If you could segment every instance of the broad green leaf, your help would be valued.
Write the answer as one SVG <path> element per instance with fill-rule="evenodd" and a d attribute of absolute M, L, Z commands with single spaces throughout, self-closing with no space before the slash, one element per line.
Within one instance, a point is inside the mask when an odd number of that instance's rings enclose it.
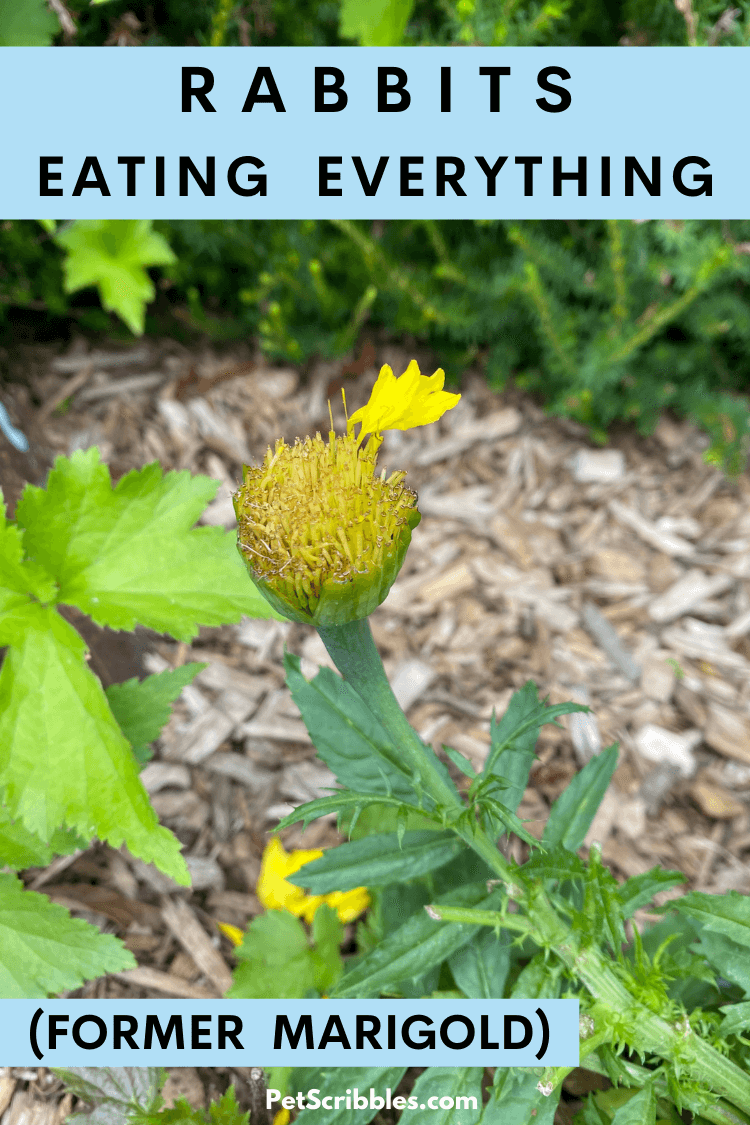
<path fill-rule="evenodd" d="M 47 7 L 43 0 L 6 0 L 0 6 L 0 47 L 19 46 L 48 46 L 54 37 L 60 30 L 60 24 Z"/>
<path fill-rule="evenodd" d="M 155 297 L 155 288 L 145 268 L 172 264 L 176 258 L 163 236 L 153 231 L 151 220 L 78 220 L 55 236 L 55 241 L 68 252 L 64 263 L 65 291 L 69 293 L 91 286 L 97 286 L 103 307 L 116 313 L 137 336 L 143 333 L 146 305 Z"/>
<path fill-rule="evenodd" d="M 655 1125 L 656 1119 L 656 1097 L 653 1082 L 649 1082 L 617 1109 L 612 1119 L 612 1125 Z"/>
<path fill-rule="evenodd" d="M 537 1089 L 539 1082 L 539 1072 L 535 1070 L 526 1070 L 497 1068 L 495 1075 L 495 1085 L 481 1118 L 481 1125 L 530 1125 L 553 1125 L 556 1110 L 560 1099 L 561 1085 L 550 1096 L 546 1096 Z"/>
<path fill-rule="evenodd" d="M 130 746 L 115 721 L 100 682 L 84 661 L 85 645 L 79 634 L 53 609 L 37 605 L 26 607 L 23 634 L 10 648 L 0 671 L 0 785 L 4 790 L 4 802 L 11 817 L 21 819 L 26 828 L 48 842 L 55 829 L 64 824 L 88 840 L 95 835 L 117 848 L 124 842 L 133 854 L 154 864 L 183 884 L 190 883 L 178 840 L 164 827 L 160 826 L 143 787 Z"/>
<path fill-rule="evenodd" d="M 424 1120 L 425 1111 L 429 1113 L 430 1125 L 476 1125 L 482 1113 L 482 1086 L 483 1068 L 463 1066 L 429 1067 L 418 1077 L 410 1094 L 417 1102 L 416 1107 L 409 1105 L 403 1110 L 398 1125 L 411 1125 Z M 438 1107 L 441 1096 L 454 1098 L 454 1107 L 449 1109 L 435 1108 L 427 1104 L 430 1097 L 437 1099 Z"/>
<path fill-rule="evenodd" d="M 371 836 L 328 849 L 322 857 L 309 863 L 295 876 L 288 877 L 288 881 L 309 889 L 312 894 L 326 894 L 335 890 L 345 891 L 361 886 L 381 886 L 396 882 L 407 882 L 442 866 L 464 850 L 466 844 L 452 832 L 428 831 L 405 832 L 400 847 L 397 833 Z"/>
<path fill-rule="evenodd" d="M 22 534 L 15 524 L 6 520 L 4 500 L 0 490 L 0 643 L 10 643 L 16 629 L 10 619 L 17 608 L 21 610 L 34 598 L 43 603 L 54 600 L 57 592 L 54 580 L 40 565 L 24 559 Z"/>
<path fill-rule="evenodd" d="M 619 886 L 618 892 L 623 908 L 623 917 L 627 919 L 633 916 L 635 911 L 650 903 L 655 894 L 687 881 L 687 877 L 680 872 L 654 867 L 648 871 L 629 878 Z"/>
<path fill-rule="evenodd" d="M 529 999 L 543 999 L 548 998 L 555 999 L 560 996 L 561 981 L 563 969 L 559 963 L 547 958 L 545 951 L 541 950 L 524 966 L 516 979 L 510 992 L 510 998 Z"/>
<path fill-rule="evenodd" d="M 57 459 L 45 489 L 28 485 L 16 510 L 18 523 L 25 528 L 24 545 L 27 555 L 43 564 L 60 584 L 59 601 L 78 606 L 98 624 L 132 631 L 137 623 L 186 641 L 197 635 L 199 625 L 216 625 L 238 620 L 242 614 L 258 617 L 274 616 L 267 602 L 252 584 L 236 550 L 236 536 L 214 527 L 191 528 L 215 493 L 218 482 L 186 472 L 163 473 L 158 462 L 126 474 L 113 490 L 108 467 L 99 461 L 99 450 L 94 448 Z"/>
<path fill-rule="evenodd" d="M 301 674 L 299 657 L 285 652 L 284 661 L 287 683 L 319 756 L 333 772 L 341 784 L 352 790 L 394 796 L 412 802 L 415 796 L 409 773 L 402 764 L 384 729 L 353 688 L 329 668 L 323 666 L 310 683 Z"/>
<path fill-rule="evenodd" d="M 703 928 L 722 935 L 741 946 L 750 948 L 750 896 L 733 891 L 720 895 L 714 895 L 693 891 L 668 904 L 683 915 L 701 922 Z"/>
<path fill-rule="evenodd" d="M 734 942 L 724 934 L 711 932 L 704 925 L 698 943 L 691 948 L 701 954 L 720 975 L 743 989 L 746 998 L 750 1000 L 750 958 L 747 952 L 747 947 Z"/>
<path fill-rule="evenodd" d="M 293 1070 L 290 1081 L 291 1091 L 305 1093 L 309 1090 L 318 1090 L 317 1098 L 321 1101 L 328 1096 L 332 1108 L 307 1108 L 297 1115 L 295 1123 L 302 1125 L 365 1125 L 376 1117 L 378 1102 L 370 1108 L 370 1095 L 384 1099 L 384 1091 L 388 1089 L 395 1090 L 406 1071 L 406 1067 L 348 1067 L 343 1071 L 339 1066 L 325 1069 L 300 1067 Z M 341 1099 L 341 1104 L 336 1109 L 335 1095 L 341 1095 L 346 1088 L 352 1089 L 352 1108 L 346 1109 L 346 1098 Z M 360 1099 L 365 1101 L 365 1106 L 356 1107 L 353 1096 L 355 1088 Z M 346 1076 L 342 1090 L 342 1075 Z"/>
<path fill-rule="evenodd" d="M 406 920 L 404 925 L 386 938 L 346 974 L 334 992 L 340 998 L 374 994 L 378 991 L 394 991 L 400 983 L 421 977 L 431 968 L 440 964 L 472 939 L 479 926 L 435 921 L 423 911 Z M 487 897 L 485 884 L 475 884 L 441 897 L 435 905 L 480 906 L 489 910 L 497 908 L 503 899 L 503 894 L 498 887 Z"/>
<path fill-rule="evenodd" d="M 43 867 L 48 865 L 54 856 L 71 854 L 79 848 L 86 846 L 86 842 L 69 830 L 58 829 L 52 833 L 49 842 L 45 842 L 37 835 L 26 828 L 22 823 L 12 821 L 6 809 L 0 806 L 0 866 L 5 866 L 20 870 L 35 866 Z"/>
<path fill-rule="evenodd" d="M 574 853 L 582 844 L 608 786 L 617 764 L 618 748 L 614 743 L 589 761 L 573 778 L 567 787 L 554 803 L 542 837 L 542 844 L 551 847 L 561 844 Z"/>
<path fill-rule="evenodd" d="M 414 7 L 414 0 L 342 0 L 339 19 L 339 31 L 342 38 L 358 39 L 360 46 L 397 46 L 401 45 L 406 27 Z"/>
<path fill-rule="evenodd" d="M 167 1076 L 163 1068 L 149 1067 L 110 1067 L 97 1067 L 52 1068 L 54 1073 L 64 1082 L 68 1090 L 92 1107 L 90 1112 L 77 1113 L 68 1118 L 68 1122 L 80 1125 L 91 1122 L 95 1125 L 119 1125 L 157 1113 L 162 1101 L 160 1093 Z"/>
<path fill-rule="evenodd" d="M 154 742 L 169 719 L 171 712 L 171 703 L 177 699 L 182 691 L 207 664 L 189 662 L 173 670 L 167 670 L 147 677 L 141 682 L 137 678 L 107 687 L 106 693 L 113 715 L 130 744 L 139 763 L 144 765 L 150 756 L 148 748 Z"/>
<path fill-rule="evenodd" d="M 340 950 L 344 935 L 344 927 L 334 909 L 323 902 L 316 910 L 312 925 L 312 932 L 314 947 L 311 954 L 315 973 L 315 987 L 319 992 L 328 994 L 341 976 L 344 968 Z"/>
<path fill-rule="evenodd" d="M 79 919 L 75 919 L 61 906 L 52 902 L 43 894 L 25 890 L 21 882 L 15 875 L 0 872 L 0 995 L 6 998 L 38 998 L 79 987 L 86 981 L 104 974 L 136 967 L 135 959 L 118 939 Z"/>
<path fill-rule="evenodd" d="M 510 966 L 511 956 L 511 938 L 506 935 L 499 935 L 487 927 L 484 932 L 477 935 L 474 939 L 451 956 L 448 963 L 457 985 L 468 999 L 503 999 L 505 985 Z"/>
<path fill-rule="evenodd" d="M 315 988 L 315 968 L 307 935 L 301 922 L 286 911 L 271 910 L 254 918 L 247 928 L 242 944 L 234 951 L 239 963 L 233 975 L 233 984 L 226 996 L 231 999 L 270 998 L 301 998 Z"/>

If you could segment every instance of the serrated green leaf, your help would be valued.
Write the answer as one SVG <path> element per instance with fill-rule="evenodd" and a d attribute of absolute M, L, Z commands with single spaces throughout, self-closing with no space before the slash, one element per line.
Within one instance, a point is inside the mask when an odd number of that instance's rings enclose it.
<path fill-rule="evenodd" d="M 456 984 L 466 997 L 472 999 L 503 999 L 505 985 L 510 967 L 511 940 L 506 936 L 497 934 L 489 928 L 485 928 L 484 932 L 479 934 L 470 942 L 451 956 L 448 962 Z"/>
<path fill-rule="evenodd" d="M 135 1121 L 144 1122 L 150 1118 L 158 1118 L 158 1110 L 162 1103 L 160 1091 L 167 1077 L 165 1069 L 151 1067 L 75 1067 L 71 1068 L 52 1068 L 54 1073 L 63 1080 L 68 1089 L 92 1107 L 89 1111 L 72 1115 L 67 1121 L 73 1125 L 83 1125 L 90 1122 L 94 1125 L 125 1125 Z"/>
<path fill-rule="evenodd" d="M 342 1071 L 341 1067 L 329 1068 L 294 1068 L 290 1080 L 290 1090 L 295 1093 L 314 1089 L 319 1091 L 317 1095 L 321 1102 L 325 1098 L 330 1098 L 329 1104 L 334 1108 L 304 1109 L 297 1115 L 295 1125 L 365 1125 L 373 1119 L 376 1111 L 370 1108 L 369 1099 L 371 1088 L 377 1094 L 388 1088 L 395 1090 L 406 1071 L 406 1067 L 347 1067 L 345 1071 L 345 1088 L 356 1089 L 367 1099 L 367 1108 L 346 1108 L 346 1098 L 339 1100 L 344 1102 L 336 1108 L 335 1096 L 342 1094 Z"/>
<path fill-rule="evenodd" d="M 406 882 L 441 867 L 465 849 L 466 845 L 452 832 L 427 831 L 404 832 L 400 845 L 397 833 L 367 837 L 328 849 L 322 857 L 307 864 L 295 875 L 286 878 L 295 885 L 307 888 L 314 894 L 326 894 L 333 890 L 345 891 L 361 886 L 374 887 L 396 882 Z"/>
<path fill-rule="evenodd" d="M 560 845 L 545 854 L 537 853 L 529 857 L 521 869 L 524 874 L 530 874 L 541 879 L 567 880 L 572 879 L 583 879 L 586 871 L 586 866 L 578 856 Z"/>
<path fill-rule="evenodd" d="M 558 715 L 589 709 L 573 703 L 549 707 L 538 699 L 538 687 L 529 680 L 524 686 L 513 694 L 503 715 L 499 721 L 493 712 L 490 729 L 491 741 L 490 751 L 481 776 L 485 778 L 502 777 L 504 782 L 502 791 L 495 794 L 496 799 L 511 812 L 516 813 L 528 781 L 530 770 L 534 760 L 536 743 L 541 726 L 548 722 L 553 722 Z"/>
<path fill-rule="evenodd" d="M 617 764 L 618 748 L 614 743 L 589 761 L 573 778 L 567 787 L 554 803 L 542 837 L 542 843 L 550 847 L 561 844 L 574 853 L 582 844 L 608 786 Z"/>
<path fill-rule="evenodd" d="M 476 1125 L 482 1113 L 482 1086 L 483 1068 L 463 1066 L 429 1067 L 417 1078 L 411 1093 L 418 1103 L 416 1107 L 406 1106 L 399 1119 L 399 1125 L 415 1125 L 415 1121 L 424 1121 L 424 1107 L 430 1098 L 452 1097 L 455 1107 L 447 1109 L 429 1109 L 430 1125 Z"/>
<path fill-rule="evenodd" d="M 189 876 L 177 840 L 169 830 L 160 826 L 141 782 L 130 746 L 116 723 L 100 683 L 84 662 L 85 645 L 79 634 L 54 609 L 35 605 L 27 606 L 22 634 L 8 651 L 0 673 L 0 783 L 10 817 L 21 819 L 26 828 L 48 841 L 57 827 L 64 824 L 88 840 L 96 835 L 116 848 L 125 842 L 133 854 L 156 865 L 179 882 L 189 886 Z"/>
<path fill-rule="evenodd" d="M 113 490 L 108 467 L 99 461 L 99 450 L 93 448 L 56 459 L 45 489 L 28 485 L 17 507 L 17 522 L 23 527 L 25 552 L 52 573 L 60 585 L 59 601 L 76 605 L 100 625 L 132 631 L 137 623 L 186 641 L 196 636 L 200 625 L 216 625 L 239 620 L 242 614 L 258 617 L 274 616 L 267 602 L 252 584 L 236 550 L 235 535 L 214 527 L 192 527 L 216 492 L 217 481 L 185 472 L 170 472 L 164 475 L 158 462 L 126 474 Z"/>
<path fill-rule="evenodd" d="M 423 976 L 428 970 L 440 964 L 473 938 L 479 927 L 454 923 L 440 923 L 429 917 L 426 912 L 421 912 L 408 919 L 406 923 L 386 938 L 346 974 L 334 992 L 340 998 L 374 994 L 378 991 L 393 991 L 403 982 Z M 462 888 L 435 900 L 435 905 L 478 906 L 490 910 L 496 908 L 503 900 L 504 894 L 498 887 L 488 897 L 484 883 Z"/>
<path fill-rule="evenodd" d="M 0 46 L 9 47 L 48 46 L 60 29 L 60 24 L 46 6 L 43 0 L 13 0 L 0 5 Z"/>
<path fill-rule="evenodd" d="M 612 1119 L 612 1125 L 655 1125 L 657 1104 L 653 1082 L 648 1082 L 624 1104 L 617 1109 Z"/>
<path fill-rule="evenodd" d="M 103 307 L 118 314 L 135 335 L 141 335 L 144 329 L 146 305 L 154 298 L 155 288 L 145 268 L 174 263 L 176 257 L 163 236 L 153 231 L 151 220 L 78 220 L 55 236 L 55 241 L 68 252 L 63 266 L 65 291 L 69 293 L 91 286 L 97 286 Z"/>
<path fill-rule="evenodd" d="M 750 1027 L 750 1001 L 722 1006 L 719 1010 L 724 1013 L 724 1017 L 718 1029 L 719 1034 L 724 1038 L 731 1034 L 744 1034 L 747 1038 Z"/>
<path fill-rule="evenodd" d="M 146 1114 L 136 1113 L 128 1117 L 128 1125 L 248 1125 L 250 1116 L 248 1111 L 243 1112 L 237 1104 L 234 1087 L 230 1086 L 218 1100 L 212 1101 L 206 1109 L 191 1106 L 185 1098 L 179 1098 L 171 1108 L 166 1108 Z"/>
<path fill-rule="evenodd" d="M 458 751 L 446 745 L 443 745 L 443 750 L 456 767 L 466 776 L 473 780 L 477 775 L 476 771 L 470 761 L 462 754 Z"/>
<path fill-rule="evenodd" d="M 633 916 L 635 911 L 650 903 L 656 893 L 663 891 L 687 881 L 687 877 L 680 872 L 654 867 L 648 871 L 629 878 L 619 886 L 618 892 L 623 909 L 623 917 L 627 919 Z"/>
<path fill-rule="evenodd" d="M 113 714 L 124 735 L 130 743 L 137 760 L 143 765 L 148 759 L 148 747 L 159 735 L 171 716 L 171 703 L 177 699 L 182 691 L 207 664 L 189 662 L 173 670 L 168 670 L 146 677 L 142 682 L 136 678 L 117 684 L 110 685 L 105 692 Z"/>
<path fill-rule="evenodd" d="M 721 895 L 715 895 L 693 891 L 668 904 L 682 915 L 695 919 L 701 923 L 703 928 L 725 936 L 738 945 L 750 948 L 750 896 L 731 891 Z"/>
<path fill-rule="evenodd" d="M 342 37 L 357 39 L 361 46 L 401 46 L 404 33 L 414 7 L 414 0 L 342 0 L 339 19 L 339 29 Z"/>
<path fill-rule="evenodd" d="M 108 972 L 114 972 L 136 967 L 135 959 L 118 939 L 79 919 L 74 919 L 62 906 L 51 902 L 44 894 L 25 890 L 21 881 L 14 875 L 3 872 L 0 876 L 0 995 L 6 998 L 38 998 L 79 987 L 86 981 Z"/>
<path fill-rule="evenodd" d="M 559 963 L 548 959 L 544 950 L 539 950 L 522 969 L 516 978 L 510 993 L 510 999 L 559 999 L 563 969 Z"/>
<path fill-rule="evenodd" d="M 332 771 L 342 785 L 351 790 L 398 797 L 406 801 L 414 801 L 415 795 L 410 776 L 380 723 L 353 688 L 329 668 L 323 666 L 312 681 L 308 682 L 301 673 L 299 657 L 285 652 L 284 661 L 287 683 L 319 756 Z"/>
<path fill-rule="evenodd" d="M 720 975 L 736 984 L 743 989 L 746 998 L 750 998 L 750 960 L 746 947 L 734 942 L 724 934 L 710 932 L 707 927 L 703 927 L 699 942 L 691 948 L 703 956 Z"/>
<path fill-rule="evenodd" d="M 562 1087 L 558 1087 L 551 1095 L 546 1097 L 538 1090 L 539 1076 L 536 1071 L 496 1068 L 495 1083 L 491 1096 L 484 1109 L 481 1119 L 481 1125 L 528 1125 L 532 1122 L 536 1125 L 553 1125 L 555 1114 L 559 1101 Z"/>
<path fill-rule="evenodd" d="M 592 846 L 584 878 L 584 902 L 583 917 L 600 939 L 604 938 L 617 954 L 625 941 L 624 923 L 617 881 L 609 870 L 602 864 L 599 849 Z"/>
<path fill-rule="evenodd" d="M 305 827 L 311 822 L 323 816 L 346 811 L 375 806 L 389 810 L 395 815 L 404 805 L 401 799 L 397 797 L 388 798 L 374 793 L 353 792 L 346 789 L 334 792 L 330 796 L 316 799 L 300 806 L 281 820 L 276 827 L 276 832 L 301 821 Z M 423 821 L 428 820 L 428 816 L 416 808 L 411 806 L 411 816 L 418 817 Z M 436 828 L 440 822 L 435 821 Z"/>
<path fill-rule="evenodd" d="M 21 530 L 6 520 L 4 503 L 0 491 L 0 643 L 8 643 L 12 628 L 4 619 L 11 617 L 16 609 L 21 609 L 30 602 L 29 576 L 23 561 L 24 554 Z"/>
<path fill-rule="evenodd" d="M 87 843 L 70 830 L 60 829 L 53 832 L 48 842 L 43 841 L 38 835 L 30 831 L 22 824 L 11 819 L 7 810 L 0 805 L 0 865 L 20 870 L 37 866 L 42 867 L 48 865 L 54 856 L 71 854 L 83 846 Z"/>
<path fill-rule="evenodd" d="M 247 928 L 242 944 L 234 951 L 239 963 L 233 975 L 233 985 L 226 995 L 231 999 L 270 998 L 302 998 L 315 987 L 315 968 L 307 935 L 301 922 L 288 912 L 273 910 L 255 917 Z"/>

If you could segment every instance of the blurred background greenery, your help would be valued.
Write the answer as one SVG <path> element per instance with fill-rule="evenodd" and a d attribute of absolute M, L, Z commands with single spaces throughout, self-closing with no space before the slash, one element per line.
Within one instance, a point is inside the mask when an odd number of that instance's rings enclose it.
<path fill-rule="evenodd" d="M 627 422 L 648 434 L 665 407 L 697 421 L 712 438 L 706 457 L 732 474 L 744 469 L 748 451 L 748 390 L 750 383 L 750 220 L 628 223 L 624 221 L 292 221 L 0 222 L 0 338 L 63 339 L 73 329 L 125 338 L 142 332 L 218 340 L 256 339 L 268 356 L 297 363 L 351 353 L 364 333 L 405 339 L 432 348 L 451 381 L 468 363 L 481 368 L 495 389 L 511 383 L 538 397 L 550 411 L 584 422 L 594 440 L 604 443 L 612 423 Z M 270 0 L 150 0 L 0 0 L 0 45 L 666 45 L 727 47 L 750 44 L 750 0 L 726 8 L 721 0 Z"/>

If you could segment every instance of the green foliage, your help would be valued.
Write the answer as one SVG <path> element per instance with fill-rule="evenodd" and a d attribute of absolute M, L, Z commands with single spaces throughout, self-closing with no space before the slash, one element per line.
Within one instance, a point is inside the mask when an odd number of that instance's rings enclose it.
<path fill-rule="evenodd" d="M 623 1100 L 608 1111 L 593 1098 L 584 1106 L 582 1122 L 661 1121 L 685 1107 L 711 1121 L 730 1119 L 735 1107 L 750 1111 L 750 1042 L 742 1033 L 750 987 L 747 969 L 750 922 L 746 896 L 690 894 L 671 902 L 667 920 L 642 936 L 635 926 L 630 944 L 625 923 L 657 893 L 684 881 L 682 874 L 657 868 L 618 884 L 594 844 L 585 857 L 577 854 L 614 772 L 618 753 L 614 745 L 590 761 L 555 802 L 541 843 L 523 863 L 510 863 L 480 846 L 481 826 L 492 837 L 508 827 L 523 838 L 526 829 L 499 816 L 513 817 L 526 787 L 540 726 L 581 707 L 569 703 L 548 707 L 530 682 L 512 696 L 504 715 L 492 719 L 490 753 L 481 775 L 456 753 L 449 756 L 469 781 L 459 813 L 435 798 L 444 770 L 428 749 L 417 783 L 401 797 L 396 787 L 403 784 L 389 745 L 390 705 L 382 694 L 381 732 L 362 696 L 364 680 L 345 681 L 326 671 L 307 684 L 295 659 L 286 657 L 287 679 L 317 747 L 343 788 L 296 810 L 282 824 L 343 811 L 356 838 L 331 849 L 290 880 L 319 894 L 367 884 L 373 899 L 368 918 L 357 927 L 357 948 L 332 991 L 334 998 L 387 996 L 576 997 L 595 1031 L 591 1044 L 582 1041 L 582 1062 L 628 1087 Z M 552 1124 L 565 1071 L 547 1071 L 540 1073 L 497 1069 L 493 1091 L 480 1116 L 487 1125 L 525 1125 L 531 1118 Z M 476 1082 L 468 1071 L 433 1069 L 417 1081 L 455 1094 L 463 1084 Z M 298 922 L 285 921 L 297 934 L 301 950 L 308 939 Z M 294 1070 L 291 1087 L 305 1090 L 311 1083 Z M 456 1110 L 445 1112 L 450 1121 L 478 1120 Z M 351 726 L 342 720 L 350 700 L 356 719 Z M 651 1062 L 643 1067 L 625 1060 L 624 1052 Z M 355 1115 L 363 1125 L 375 1112 L 360 1110 Z M 351 753 L 342 750 L 369 732 Z M 331 1110 L 323 1125 L 339 1118 Z M 405 763 L 405 729 L 400 743 Z"/>
<path fill-rule="evenodd" d="M 166 1079 L 166 1072 L 160 1068 L 148 1067 L 75 1067 L 71 1068 L 57 1068 L 53 1071 L 65 1082 L 67 1088 L 90 1106 L 90 1112 L 76 1114 L 67 1120 L 79 1125 L 89 1121 L 94 1125 L 122 1125 L 136 1116 L 146 1117 L 157 1113 L 163 1103 L 160 1092 Z"/>
<path fill-rule="evenodd" d="M 217 482 L 183 473 L 163 473 L 157 464 L 126 475 L 114 489 L 96 448 L 58 459 L 45 487 L 27 486 L 18 504 L 16 521 L 8 521 L 0 503 L 0 644 L 9 646 L 0 673 L 0 863 L 17 868 L 49 863 L 54 855 L 68 854 L 97 837 L 118 848 L 124 842 L 133 854 L 155 864 L 182 884 L 190 881 L 177 838 L 159 823 L 138 774 L 150 754 L 148 747 L 169 717 L 170 704 L 203 665 L 191 664 L 174 671 L 113 686 L 106 692 L 87 664 L 85 641 L 58 611 L 59 604 L 76 605 L 100 624 L 129 629 L 143 623 L 188 640 L 202 624 L 217 624 L 246 615 L 271 616 L 270 608 L 252 586 L 236 553 L 233 537 L 216 528 L 191 528 L 215 492 Z M 133 966 L 133 958 L 118 940 L 72 918 L 41 895 L 25 892 L 12 875 L 2 876 L 3 924 L 0 928 L 0 973 L 6 973 L 5 995 L 36 996 L 77 986 L 97 974 Z"/>
<path fill-rule="evenodd" d="M 120 315 L 137 331 L 154 289 L 144 267 L 175 255 L 161 270 L 171 302 L 162 294 L 145 323 L 151 330 L 206 333 L 218 340 L 256 337 L 268 356 L 292 362 L 344 354 L 354 348 L 364 328 L 411 335 L 435 351 L 451 380 L 467 365 L 479 364 L 493 388 L 512 383 L 540 398 L 552 413 L 581 421 L 601 443 L 614 423 L 624 421 L 649 434 L 665 408 L 694 420 L 712 439 L 705 458 L 734 474 L 742 468 L 749 450 L 747 391 L 750 378 L 750 318 L 748 308 L 750 222 L 529 221 L 393 221 L 374 234 L 369 223 L 346 221 L 158 221 L 149 235 L 123 237 L 121 259 L 115 223 L 106 224 L 109 242 L 74 223 L 51 241 L 38 224 L 10 222 L 0 231 L 0 309 L 42 302 L 57 314 L 66 311 L 62 269 L 74 284 L 123 283 Z M 95 325 L 95 308 L 77 308 L 79 323 Z M 63 256 L 66 245 L 74 246 L 80 268 Z M 157 235 L 165 241 L 151 255 L 149 248 Z"/>
<path fill-rule="evenodd" d="M 329 850 L 320 858 L 305 865 L 304 870 L 287 878 L 292 884 L 306 888 L 313 894 L 326 894 L 333 891 L 346 891 L 360 886 L 375 887 L 403 880 L 408 881 L 444 866 L 463 850 L 461 842 L 452 832 L 427 831 L 404 832 L 400 839 L 398 833 L 367 837 Z"/>
<path fill-rule="evenodd" d="M 343 964 L 339 950 L 343 935 L 343 928 L 334 910 L 323 903 L 316 911 L 310 937 L 301 921 L 286 911 L 272 910 L 258 916 L 250 923 L 236 954 L 239 963 L 234 973 L 232 989 L 226 994 L 230 998 L 244 999 L 261 998 L 299 998 L 326 993 L 334 986 L 342 972 Z"/>
<path fill-rule="evenodd" d="M 166 266 L 174 262 L 175 256 L 163 236 L 153 231 L 151 220 L 78 220 L 56 235 L 56 242 L 68 252 L 64 262 L 65 292 L 70 293 L 91 286 L 97 286 L 104 309 L 117 313 L 135 335 L 141 335 L 144 330 L 146 305 L 154 299 L 154 287 L 145 267 Z"/>
<path fill-rule="evenodd" d="M 355 39 L 363 46 L 397 46 L 401 44 L 406 27 L 414 7 L 414 0 L 341 0 L 339 29 L 343 38 Z"/>
<path fill-rule="evenodd" d="M 171 713 L 170 704 L 178 698 L 181 692 L 207 664 L 187 663 L 178 668 L 152 675 L 140 682 L 136 677 L 123 683 L 110 685 L 106 690 L 107 698 L 114 717 L 130 744 L 134 755 L 139 763 L 143 765 L 150 759 L 152 753 L 150 746 L 167 722 Z"/>
<path fill-rule="evenodd" d="M 26 891 L 18 878 L 14 874 L 0 873 L 0 993 L 7 998 L 32 997 L 80 987 L 86 980 L 106 972 L 122 971 L 137 966 L 134 957 L 116 938 L 79 919 L 73 919 L 63 907 L 52 902 L 41 893 Z"/>
<path fill-rule="evenodd" d="M 42 0 L 13 0 L 13 3 L 6 3 L 0 6 L 0 46 L 48 46 L 59 29 L 58 22 Z"/>

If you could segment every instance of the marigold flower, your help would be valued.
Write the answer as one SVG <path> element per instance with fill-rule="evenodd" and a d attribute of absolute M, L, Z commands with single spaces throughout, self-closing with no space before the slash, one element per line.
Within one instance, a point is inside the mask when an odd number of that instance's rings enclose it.
<path fill-rule="evenodd" d="M 370 897 L 366 888 L 362 887 L 346 892 L 332 892 L 324 896 L 307 894 L 303 889 L 288 882 L 286 877 L 297 872 L 301 867 L 323 855 L 320 849 L 286 851 L 278 838 L 274 836 L 264 850 L 256 891 L 261 904 L 267 909 L 285 910 L 311 923 L 319 906 L 324 903 L 335 909 L 341 922 L 345 923 L 353 920 L 366 909 L 370 902 Z"/>
<path fill-rule="evenodd" d="M 268 451 L 260 468 L 244 467 L 243 485 L 233 498 L 238 521 L 238 548 L 249 573 L 272 606 L 289 619 L 315 625 L 340 625 L 367 617 L 384 600 L 401 567 L 414 529 L 420 520 L 416 494 L 404 485 L 405 472 L 376 475 L 377 453 L 385 428 L 407 428 L 434 422 L 461 397 L 443 392 L 443 371 L 424 377 L 413 360 L 398 380 L 389 367 L 383 366 L 368 404 L 349 418 L 346 435 L 336 435 L 331 428 L 327 444 L 319 434 L 289 446 L 281 439 Z M 356 423 L 361 426 L 358 438 L 353 434 Z M 371 434 L 369 442 L 363 446 L 364 435 Z"/>

